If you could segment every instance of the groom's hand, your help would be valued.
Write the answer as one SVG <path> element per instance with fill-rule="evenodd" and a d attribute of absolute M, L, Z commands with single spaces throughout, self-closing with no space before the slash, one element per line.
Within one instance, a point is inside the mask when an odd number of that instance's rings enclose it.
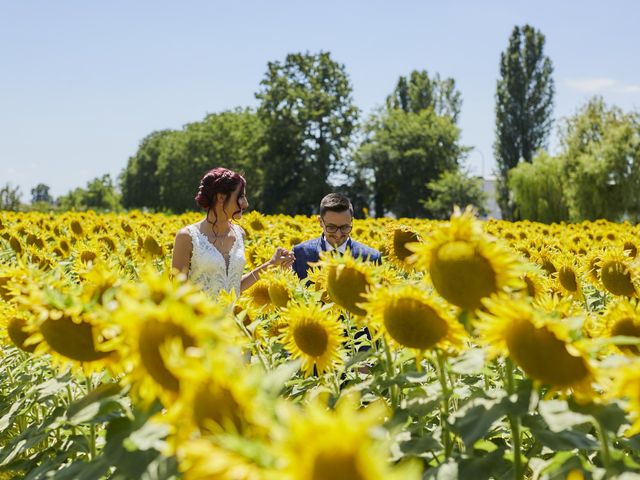
<path fill-rule="evenodd" d="M 271 265 L 279 266 L 284 269 L 290 268 L 293 263 L 295 259 L 294 253 L 282 247 L 278 247 L 272 257 L 270 261 Z"/>

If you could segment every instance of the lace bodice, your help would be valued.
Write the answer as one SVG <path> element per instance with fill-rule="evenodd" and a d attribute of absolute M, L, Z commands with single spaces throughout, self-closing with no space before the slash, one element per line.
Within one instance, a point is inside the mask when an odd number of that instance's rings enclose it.
<path fill-rule="evenodd" d="M 242 232 L 239 226 L 231 225 L 235 234 L 236 239 L 229 253 L 228 266 L 222 254 L 209 240 L 206 235 L 200 232 L 196 225 L 189 225 L 187 229 L 191 237 L 193 246 L 189 273 L 189 280 L 201 286 L 204 291 L 214 297 L 222 290 L 231 292 L 232 288 L 238 296 L 240 292 L 240 286 L 244 267 L 246 262 Z"/>

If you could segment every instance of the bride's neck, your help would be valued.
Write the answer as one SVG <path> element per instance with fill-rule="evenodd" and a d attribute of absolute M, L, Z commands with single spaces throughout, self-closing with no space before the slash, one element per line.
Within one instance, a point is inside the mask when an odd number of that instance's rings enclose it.
<path fill-rule="evenodd" d="M 223 221 L 222 222 L 220 218 L 217 222 L 215 222 L 209 219 L 208 225 L 211 229 L 215 235 L 219 236 L 220 235 L 224 235 L 229 232 L 231 227 L 231 223 L 227 220 Z"/>

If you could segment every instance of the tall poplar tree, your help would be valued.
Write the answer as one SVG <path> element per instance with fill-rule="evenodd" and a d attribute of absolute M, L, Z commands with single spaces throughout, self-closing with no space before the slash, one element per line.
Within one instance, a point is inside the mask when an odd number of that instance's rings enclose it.
<path fill-rule="evenodd" d="M 310 214 L 316 210 L 321 198 L 332 190 L 329 181 L 330 174 L 337 172 L 356 124 L 358 111 L 353 102 L 351 85 L 344 66 L 334 61 L 328 52 L 321 52 L 317 54 L 303 53 L 288 54 L 283 62 L 269 62 L 266 74 L 261 83 L 262 89 L 255 95 L 261 102 L 257 112 L 265 127 L 265 152 L 262 159 L 262 169 L 264 173 L 262 199 L 263 212 L 270 213 Z"/>
<path fill-rule="evenodd" d="M 545 37 L 541 32 L 528 25 L 522 27 L 514 27 L 506 50 L 501 54 L 500 65 L 500 77 L 497 83 L 496 100 L 496 139 L 494 145 L 494 152 L 499 171 L 498 186 L 498 203 L 505 219 L 514 219 L 514 208 L 509 196 L 507 181 L 509 171 L 521 161 L 531 162 L 537 150 L 546 146 L 547 141 L 551 128 L 554 90 L 552 61 L 544 54 Z"/>

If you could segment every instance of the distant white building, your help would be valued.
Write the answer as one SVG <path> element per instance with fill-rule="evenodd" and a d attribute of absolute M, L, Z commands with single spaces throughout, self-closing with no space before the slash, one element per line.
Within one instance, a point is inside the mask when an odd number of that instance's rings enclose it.
<path fill-rule="evenodd" d="M 501 212 L 497 202 L 496 195 L 496 187 L 497 181 L 494 176 L 490 176 L 485 178 L 480 177 L 482 181 L 482 188 L 483 192 L 487 195 L 487 199 L 485 204 L 485 208 L 488 212 L 487 217 L 490 218 L 501 219 Z"/>

